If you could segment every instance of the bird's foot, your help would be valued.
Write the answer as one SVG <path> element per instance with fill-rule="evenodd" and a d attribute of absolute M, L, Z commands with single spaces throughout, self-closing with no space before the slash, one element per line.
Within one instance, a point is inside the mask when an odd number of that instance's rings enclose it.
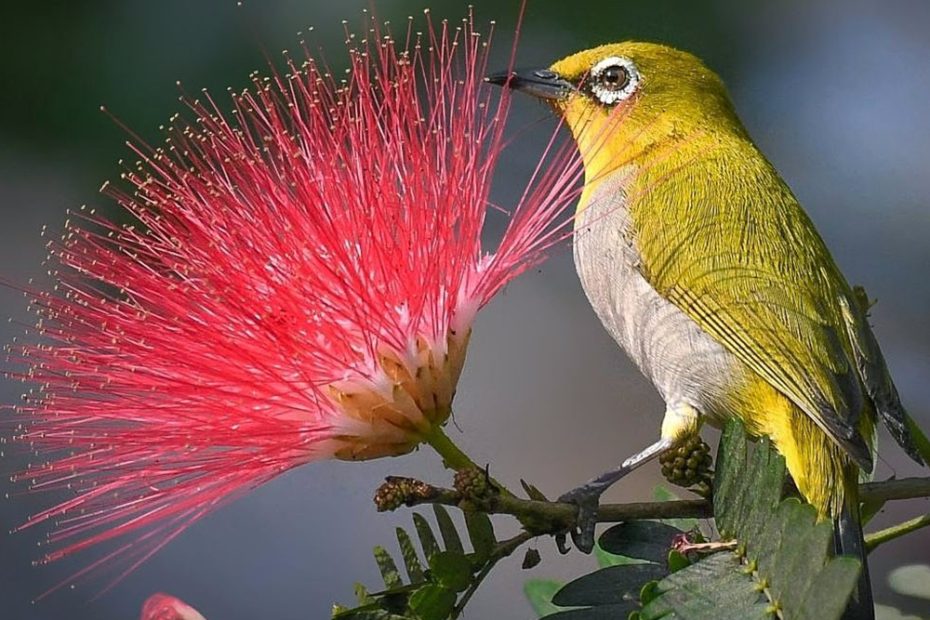
<path fill-rule="evenodd" d="M 573 543 L 578 550 L 587 554 L 593 550 L 595 542 L 595 535 L 600 497 L 604 489 L 594 485 L 588 484 L 568 492 L 558 498 L 559 502 L 575 504 L 578 508 L 575 525 L 570 532 Z"/>

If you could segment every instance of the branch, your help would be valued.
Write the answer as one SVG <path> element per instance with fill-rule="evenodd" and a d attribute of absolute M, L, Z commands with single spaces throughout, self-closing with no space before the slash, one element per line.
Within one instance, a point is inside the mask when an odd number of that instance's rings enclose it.
<path fill-rule="evenodd" d="M 865 483 L 860 485 L 860 500 L 864 502 L 879 502 L 893 500 L 909 499 L 921 497 L 930 497 L 930 477 L 912 478 Z"/>
<path fill-rule="evenodd" d="M 496 494 L 492 492 L 483 497 L 466 497 L 458 490 L 436 487 L 411 478 L 388 477 L 374 498 L 379 511 L 393 510 L 402 505 L 440 504 L 459 507 L 465 500 L 481 511 L 491 514 L 508 514 L 517 518 L 522 522 L 535 524 L 535 533 L 550 533 L 564 531 L 575 525 L 577 506 L 568 503 L 518 498 L 508 493 Z M 616 522 L 632 520 L 682 518 L 709 518 L 713 516 L 712 503 L 705 499 L 694 499 L 657 502 L 646 502 L 602 505 L 598 512 L 598 522 Z M 860 485 L 861 501 L 878 502 L 930 496 L 930 477 L 871 482 Z"/>
<path fill-rule="evenodd" d="M 866 535 L 865 541 L 867 552 L 871 552 L 880 545 L 904 535 L 930 525 L 930 514 L 924 515 Z"/>
<path fill-rule="evenodd" d="M 495 565 L 501 560 L 509 557 L 512 553 L 526 542 L 533 538 L 533 534 L 524 531 L 510 539 L 500 542 L 481 571 L 456 605 L 451 616 L 452 620 L 459 618 L 463 612 L 466 605 Z"/>

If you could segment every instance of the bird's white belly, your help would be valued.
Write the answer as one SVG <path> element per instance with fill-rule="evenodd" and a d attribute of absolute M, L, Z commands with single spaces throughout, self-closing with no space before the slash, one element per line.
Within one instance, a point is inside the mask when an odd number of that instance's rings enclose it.
<path fill-rule="evenodd" d="M 630 222 L 623 187 L 604 182 L 591 198 L 575 223 L 574 256 L 576 268 L 589 301 L 606 329 L 657 388 L 669 408 L 687 404 L 713 419 L 726 416 L 726 395 L 744 371 L 742 364 L 708 335 L 688 316 L 657 293 L 643 276 L 638 266 L 640 259 L 630 232 Z"/>

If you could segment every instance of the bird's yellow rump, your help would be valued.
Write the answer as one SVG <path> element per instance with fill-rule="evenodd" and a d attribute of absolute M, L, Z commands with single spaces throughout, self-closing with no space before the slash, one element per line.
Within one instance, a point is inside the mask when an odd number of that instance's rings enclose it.
<path fill-rule="evenodd" d="M 582 51 L 543 69 L 490 76 L 489 81 L 522 90 L 548 101 L 565 119 L 585 160 L 586 186 L 578 207 L 574 248 L 576 266 L 588 298 L 605 327 L 655 385 L 667 404 L 659 441 L 613 470 L 565 496 L 590 514 L 600 493 L 624 474 L 697 432 L 703 420 L 716 424 L 734 416 L 742 420 L 751 433 L 772 438 L 802 495 L 825 518 L 858 515 L 856 487 L 860 474 L 872 472 L 876 418 L 881 417 L 897 441 L 918 463 L 930 456 L 925 439 L 904 411 L 862 304 L 841 273 L 814 226 L 778 173 L 758 150 L 737 117 L 722 81 L 695 56 L 663 45 L 627 41 Z M 838 540 L 860 548 L 840 550 L 861 553 L 861 530 L 838 532 Z M 589 547 L 594 538 L 582 536 L 579 546 Z"/>

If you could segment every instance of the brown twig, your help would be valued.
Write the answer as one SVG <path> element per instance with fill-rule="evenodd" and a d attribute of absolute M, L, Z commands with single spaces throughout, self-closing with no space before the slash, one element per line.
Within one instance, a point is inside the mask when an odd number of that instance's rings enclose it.
<path fill-rule="evenodd" d="M 509 494 L 493 493 L 480 501 L 480 509 L 490 514 L 506 514 L 514 516 L 524 523 L 537 524 L 533 529 L 538 533 L 564 531 L 574 525 L 577 509 L 575 505 L 562 502 L 522 499 Z M 616 522 L 646 519 L 695 518 L 709 518 L 713 516 L 712 502 L 705 499 L 691 499 L 660 502 L 640 502 L 602 505 L 598 512 L 598 522 Z M 860 486 L 860 499 L 870 502 L 896 500 L 930 496 L 930 478 L 907 478 L 903 479 L 866 483 Z M 402 482 L 405 486 L 418 489 L 417 493 L 405 496 L 395 505 L 380 508 L 390 510 L 402 505 L 440 504 L 458 507 L 465 499 L 459 491 L 434 486 L 410 479 L 392 477 L 379 489 L 378 496 L 384 495 L 384 489 L 390 485 Z"/>

